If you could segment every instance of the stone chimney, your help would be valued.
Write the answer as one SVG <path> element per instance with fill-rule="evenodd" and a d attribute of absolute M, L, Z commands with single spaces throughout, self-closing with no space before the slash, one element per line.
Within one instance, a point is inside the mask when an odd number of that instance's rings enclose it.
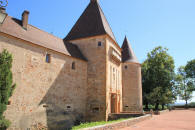
<path fill-rule="evenodd" d="M 99 2 L 99 0 L 89 0 L 92 2 Z"/>
<path fill-rule="evenodd" d="M 22 27 L 27 30 L 28 21 L 29 15 L 29 11 L 25 10 L 22 15 Z"/>
<path fill-rule="evenodd" d="M 2 13 L 6 13 L 6 9 L 2 7 L 0 7 L 0 12 Z"/>

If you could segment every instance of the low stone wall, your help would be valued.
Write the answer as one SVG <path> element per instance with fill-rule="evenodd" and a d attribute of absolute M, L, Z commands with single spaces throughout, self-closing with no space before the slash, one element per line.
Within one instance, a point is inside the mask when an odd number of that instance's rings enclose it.
<path fill-rule="evenodd" d="M 127 127 L 133 125 L 137 123 L 151 118 L 152 116 L 151 114 L 147 114 L 147 115 L 135 118 L 130 119 L 115 123 L 108 124 L 99 126 L 93 127 L 82 129 L 83 130 L 118 130 L 116 129 Z"/>
<path fill-rule="evenodd" d="M 110 114 L 108 120 L 110 121 L 111 120 L 115 120 L 123 118 L 131 118 L 140 117 L 144 115 L 145 114 L 133 114 L 125 113 L 121 113 L 119 114 Z M 150 114 L 150 113 L 149 112 L 149 114 Z"/>
<path fill-rule="evenodd" d="M 160 115 L 171 111 L 169 110 L 165 110 L 161 111 L 145 111 L 144 114 L 147 114 Z"/>
<path fill-rule="evenodd" d="M 164 110 L 162 111 L 155 111 L 154 113 L 155 115 L 159 115 L 169 112 L 169 110 Z"/>

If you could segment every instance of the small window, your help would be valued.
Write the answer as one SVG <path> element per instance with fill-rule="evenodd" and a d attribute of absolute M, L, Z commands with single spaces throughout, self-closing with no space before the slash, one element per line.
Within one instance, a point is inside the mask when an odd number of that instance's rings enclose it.
<path fill-rule="evenodd" d="M 65 106 L 65 111 L 67 112 L 71 112 L 73 110 L 72 107 L 73 109 L 72 105 L 69 105 L 69 104 Z"/>
<path fill-rule="evenodd" d="M 48 105 L 44 104 L 43 107 L 48 108 L 46 107 L 50 107 Z"/>
<path fill-rule="evenodd" d="M 46 62 L 49 63 L 51 62 L 51 54 L 46 54 Z"/>
<path fill-rule="evenodd" d="M 127 67 L 129 66 L 125 66 L 125 69 L 129 68 Z"/>
<path fill-rule="evenodd" d="M 9 105 L 11 105 L 11 101 L 9 99 L 8 104 Z"/>
<path fill-rule="evenodd" d="M 102 42 L 99 41 L 98 44 L 99 47 L 102 46 Z"/>
<path fill-rule="evenodd" d="M 100 111 L 99 108 L 100 107 L 94 107 L 96 108 L 92 108 L 93 113 L 96 113 Z"/>
<path fill-rule="evenodd" d="M 75 70 L 76 69 L 75 64 L 75 62 L 73 62 L 72 65 L 72 69 Z"/>

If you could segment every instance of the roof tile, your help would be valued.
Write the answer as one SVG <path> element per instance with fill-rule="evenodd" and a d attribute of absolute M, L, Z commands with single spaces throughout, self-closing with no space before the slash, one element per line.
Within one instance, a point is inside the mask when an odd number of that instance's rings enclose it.
<path fill-rule="evenodd" d="M 26 30 L 22 27 L 22 23 L 21 20 L 16 19 L 9 16 L 7 16 L 4 22 L 0 27 L 0 32 L 2 32 L 10 35 L 21 39 L 32 43 L 49 49 L 62 53 L 66 55 L 70 56 L 84 60 L 86 60 L 80 51 L 76 46 L 77 45 L 72 45 L 67 48 L 68 47 L 64 45 L 68 43 L 66 43 L 61 39 L 39 29 L 31 25 L 28 25 Z M 69 48 L 72 47 L 71 49 Z M 69 51 L 71 50 L 72 52 Z"/>
<path fill-rule="evenodd" d="M 125 37 L 122 47 L 122 62 L 123 62 L 138 63 L 139 63 L 139 62 L 130 44 L 129 43 L 128 39 Z"/>
<path fill-rule="evenodd" d="M 94 36 L 100 35 L 107 34 L 115 41 L 116 41 L 115 37 L 105 16 L 97 0 L 92 0 L 87 7 L 76 23 L 68 34 L 68 35 L 63 39 L 67 41 L 70 40 L 75 40 L 80 38 L 84 38 Z"/>

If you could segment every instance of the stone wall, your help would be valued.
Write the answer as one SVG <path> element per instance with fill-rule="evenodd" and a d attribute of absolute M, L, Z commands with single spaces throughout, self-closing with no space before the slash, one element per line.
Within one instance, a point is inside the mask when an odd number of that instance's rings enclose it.
<path fill-rule="evenodd" d="M 132 63 L 123 63 L 122 68 L 122 73 L 123 95 L 123 112 L 138 113 L 142 113 L 142 91 L 141 72 L 141 68 L 140 64 Z"/>
<path fill-rule="evenodd" d="M 82 39 L 71 41 L 73 43 L 77 45 L 87 59 L 88 61 L 88 68 L 87 73 L 88 77 L 87 88 L 87 107 L 86 112 L 87 120 L 90 121 L 98 121 L 105 120 L 106 118 L 106 104 L 106 77 L 106 45 L 105 36 L 96 36 L 98 37 L 94 37 Z"/>
<path fill-rule="evenodd" d="M 13 66 L 12 68 L 14 81 L 17 85 L 12 97 L 10 99 L 11 103 L 5 113 L 7 119 L 11 120 L 13 128 L 17 128 L 24 129 L 30 128 L 38 123 L 42 124 L 50 129 L 55 128 L 64 128 L 71 127 L 75 121 L 80 121 L 85 119 L 86 102 L 87 76 L 87 62 L 64 55 L 26 42 L 6 35 L 0 34 L 0 52 L 4 49 L 6 49 L 13 54 Z M 45 58 L 47 53 L 51 55 L 51 63 L 46 63 Z M 74 70 L 71 69 L 72 62 L 76 62 L 76 69 Z"/>
<path fill-rule="evenodd" d="M 139 117 L 134 118 L 125 120 L 123 121 L 118 122 L 104 125 L 98 126 L 88 128 L 80 129 L 83 130 L 116 130 L 127 127 L 134 125 L 138 123 L 152 118 L 152 116 L 153 115 L 149 114 L 147 115 L 146 115 Z"/>

